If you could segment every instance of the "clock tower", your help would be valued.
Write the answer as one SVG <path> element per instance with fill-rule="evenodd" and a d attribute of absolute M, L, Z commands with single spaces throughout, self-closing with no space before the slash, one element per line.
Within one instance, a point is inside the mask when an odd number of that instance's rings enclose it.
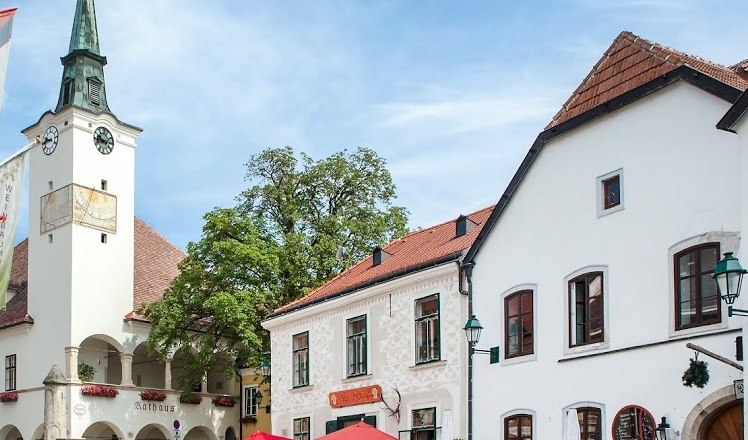
<path fill-rule="evenodd" d="M 39 139 L 39 144 L 30 150 L 29 200 L 28 313 L 35 319 L 34 330 L 49 336 L 49 352 L 61 366 L 65 364 L 63 347 L 78 347 L 85 338 L 94 335 L 110 335 L 116 338 L 123 333 L 123 317 L 133 309 L 134 163 L 136 139 L 142 130 L 121 121 L 110 111 L 104 74 L 107 59 L 100 54 L 94 0 L 77 0 L 68 54 L 61 58 L 63 70 L 56 110 L 44 113 L 38 122 L 22 131 L 30 140 Z"/>

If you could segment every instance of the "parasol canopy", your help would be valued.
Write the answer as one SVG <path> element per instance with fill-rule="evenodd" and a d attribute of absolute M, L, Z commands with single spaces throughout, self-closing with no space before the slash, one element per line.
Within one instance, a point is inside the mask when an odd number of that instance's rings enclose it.
<path fill-rule="evenodd" d="M 282 437 L 274 435 L 259 431 L 258 431 L 245 438 L 245 440 L 292 440 L 285 437 Z"/>
<path fill-rule="evenodd" d="M 398 440 L 398 439 L 361 421 L 356 424 L 318 438 L 315 440 Z"/>

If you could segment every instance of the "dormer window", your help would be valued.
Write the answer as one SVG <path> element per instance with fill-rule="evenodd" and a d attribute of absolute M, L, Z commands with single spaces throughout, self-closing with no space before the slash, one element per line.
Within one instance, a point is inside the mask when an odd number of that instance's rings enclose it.
<path fill-rule="evenodd" d="M 68 79 L 63 83 L 62 106 L 69 105 L 73 96 L 74 87 L 74 83 L 73 79 Z"/>
<path fill-rule="evenodd" d="M 378 247 L 374 249 L 373 254 L 373 261 L 372 266 L 377 266 L 379 265 L 387 259 L 390 255 L 390 254 Z"/>
<path fill-rule="evenodd" d="M 101 82 L 94 78 L 90 78 L 92 79 L 88 79 L 89 99 L 92 105 L 100 106 L 100 98 L 101 86 L 102 86 Z"/>
<path fill-rule="evenodd" d="M 455 236 L 458 237 L 465 235 L 478 224 L 472 221 L 468 217 L 464 215 L 460 215 L 457 219 L 455 225 L 456 223 L 456 232 Z"/>

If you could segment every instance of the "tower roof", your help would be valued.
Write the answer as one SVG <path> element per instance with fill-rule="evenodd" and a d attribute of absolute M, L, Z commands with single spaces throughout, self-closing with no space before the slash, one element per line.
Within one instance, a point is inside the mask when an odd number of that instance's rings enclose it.
<path fill-rule="evenodd" d="M 78 0 L 76 7 L 71 35 L 68 55 L 60 59 L 64 67 L 59 96 L 55 113 L 66 107 L 71 106 L 84 109 L 94 113 L 110 112 L 106 97 L 106 90 L 103 69 L 107 62 L 105 57 L 101 56 L 99 43 L 94 0 Z"/>
<path fill-rule="evenodd" d="M 94 0 L 78 0 L 74 19 L 70 42 L 69 51 L 71 53 L 77 50 L 85 50 L 97 55 L 100 54 L 94 2 Z"/>

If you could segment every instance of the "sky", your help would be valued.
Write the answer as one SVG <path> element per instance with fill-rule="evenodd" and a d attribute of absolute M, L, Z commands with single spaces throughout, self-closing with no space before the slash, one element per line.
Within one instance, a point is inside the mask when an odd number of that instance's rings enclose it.
<path fill-rule="evenodd" d="M 386 159 L 398 191 L 397 204 L 408 208 L 411 228 L 430 226 L 496 203 L 533 141 L 621 31 L 628 30 L 644 38 L 728 66 L 748 57 L 748 29 L 743 22 L 748 13 L 748 1 L 671 0 L 467 1 L 427 0 L 287 0 L 283 1 L 99 0 L 96 5 L 101 51 L 109 60 L 105 72 L 109 107 L 120 120 L 143 128 L 136 155 L 136 213 L 179 247 L 200 239 L 203 215 L 215 207 L 233 206 L 235 196 L 251 184 L 244 180 L 248 158 L 266 148 L 290 146 L 319 160 L 345 148 L 369 147 Z M 18 0 L 0 124 L 0 157 L 8 156 L 27 143 L 20 131 L 56 105 L 62 71 L 59 58 L 67 54 L 75 0 Z M 15 240 L 27 236 L 27 220 L 24 212 Z"/>

